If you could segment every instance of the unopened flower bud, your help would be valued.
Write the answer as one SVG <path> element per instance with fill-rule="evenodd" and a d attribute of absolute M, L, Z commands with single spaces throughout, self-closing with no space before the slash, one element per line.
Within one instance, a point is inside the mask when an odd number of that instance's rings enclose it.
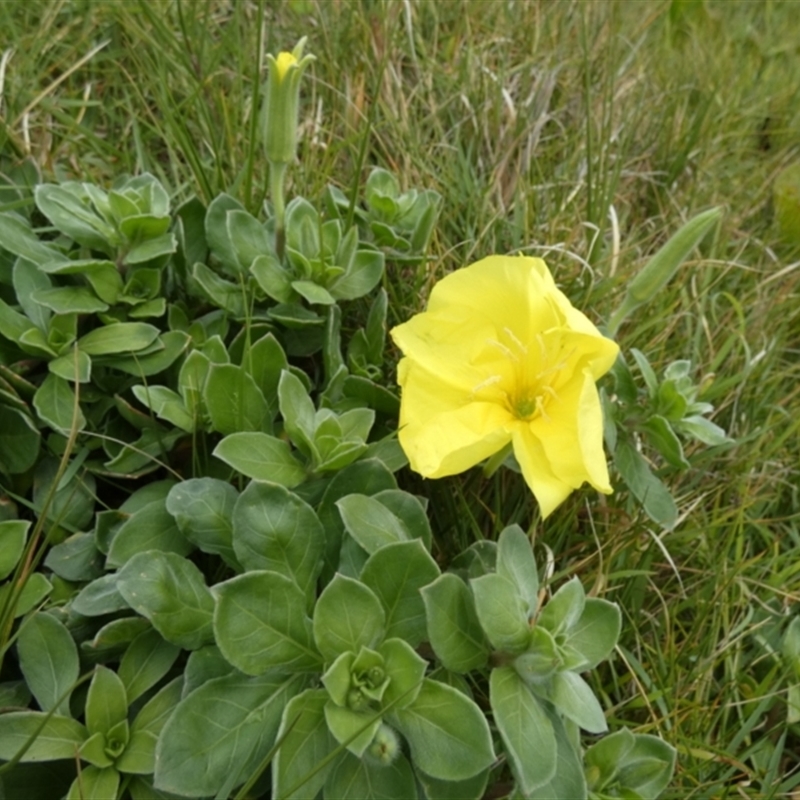
<path fill-rule="evenodd" d="M 374 763 L 381 766 L 389 766 L 394 762 L 400 752 L 400 743 L 396 732 L 390 727 L 382 722 L 372 742 L 365 752 L 365 756 Z"/>
<path fill-rule="evenodd" d="M 280 52 L 277 57 L 268 54 L 269 70 L 263 114 L 263 134 L 267 159 L 272 164 L 289 164 L 294 158 L 296 153 L 300 80 L 306 65 L 315 58 L 311 55 L 301 56 L 306 40 L 304 36 L 292 52 Z"/>

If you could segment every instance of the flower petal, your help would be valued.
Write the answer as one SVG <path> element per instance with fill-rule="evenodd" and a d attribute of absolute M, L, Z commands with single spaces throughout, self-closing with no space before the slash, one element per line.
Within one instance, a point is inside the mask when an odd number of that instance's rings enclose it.
<path fill-rule="evenodd" d="M 398 367 L 398 375 L 402 393 L 399 441 L 413 469 L 425 477 L 436 478 L 459 473 L 479 463 L 505 446 L 512 436 L 506 428 L 511 418 L 507 410 L 495 403 L 471 402 L 461 388 L 452 386 L 408 359 L 402 359 Z"/>
<path fill-rule="evenodd" d="M 550 468 L 551 473 L 564 483 L 575 489 L 587 481 L 600 492 L 611 493 L 606 460 L 603 448 L 603 425 L 601 405 L 590 367 L 585 367 L 582 373 L 573 376 L 570 382 L 558 389 L 558 397 L 548 403 L 545 416 L 536 417 L 530 424 L 530 432 L 540 443 Z"/>
<path fill-rule="evenodd" d="M 550 463 L 540 441 L 533 433 L 529 425 L 522 423 L 515 428 L 513 435 L 513 444 L 514 454 L 520 466 L 524 478 L 539 503 L 542 518 L 548 517 L 569 495 L 574 487 L 558 478 L 551 469 Z"/>

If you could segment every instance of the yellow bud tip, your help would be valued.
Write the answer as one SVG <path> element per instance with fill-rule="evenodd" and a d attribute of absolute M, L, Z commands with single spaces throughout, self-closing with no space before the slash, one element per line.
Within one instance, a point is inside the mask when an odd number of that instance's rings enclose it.
<path fill-rule="evenodd" d="M 275 61 L 275 67 L 277 71 L 277 76 L 280 81 L 282 81 L 291 66 L 297 63 L 297 58 L 293 53 L 284 51 L 280 53 Z"/>

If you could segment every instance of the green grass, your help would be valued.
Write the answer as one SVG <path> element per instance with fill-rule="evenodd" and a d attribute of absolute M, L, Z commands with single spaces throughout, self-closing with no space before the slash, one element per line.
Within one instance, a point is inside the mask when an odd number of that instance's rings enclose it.
<path fill-rule="evenodd" d="M 574 303 L 601 321 L 617 306 L 629 279 L 680 224 L 708 206 L 724 205 L 724 222 L 656 301 L 630 318 L 617 337 L 624 350 L 636 346 L 660 369 L 675 358 L 690 358 L 706 399 L 717 407 L 714 419 L 738 440 L 736 447 L 693 451 L 690 471 L 665 477 L 680 504 L 681 522 L 673 533 L 661 534 L 618 493 L 602 505 L 577 496 L 542 525 L 525 485 L 512 473 L 485 479 L 477 472 L 427 485 L 409 476 L 407 487 L 428 494 L 442 558 L 481 536 L 490 537 L 512 521 L 535 529 L 539 561 L 551 550 L 555 577 L 573 574 L 624 608 L 625 624 L 616 657 L 593 681 L 615 724 L 658 734 L 679 748 L 679 767 L 669 797 L 782 797 L 800 787 L 800 727 L 788 725 L 785 702 L 791 669 L 776 651 L 781 631 L 800 603 L 800 397 L 800 261 L 777 237 L 772 218 L 771 186 L 778 171 L 800 158 L 800 16 L 793 2 L 581 2 L 334 0 L 271 2 L 76 2 L 32 0 L 0 3 L 0 50 L 9 51 L 0 101 L 0 154 L 34 158 L 45 179 L 82 179 L 110 184 L 119 174 L 150 170 L 167 184 L 177 203 L 196 193 L 205 201 L 228 190 L 256 210 L 264 198 L 268 172 L 255 136 L 263 53 L 291 48 L 303 34 L 316 58 L 305 83 L 300 160 L 290 174 L 290 192 L 316 198 L 329 181 L 348 191 L 374 164 L 395 170 L 405 187 L 434 188 L 445 200 L 427 265 L 386 275 L 393 324 L 422 307 L 432 284 L 448 271 L 494 252 L 520 251 L 544 256 Z M 366 163 L 359 174 L 359 154 L 366 137 Z"/>

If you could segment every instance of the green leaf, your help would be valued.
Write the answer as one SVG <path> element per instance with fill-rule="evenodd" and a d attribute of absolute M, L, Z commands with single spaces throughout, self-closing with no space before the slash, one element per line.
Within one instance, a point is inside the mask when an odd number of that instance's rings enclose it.
<path fill-rule="evenodd" d="M 0 707 L 7 708 L 13 706 L 24 708 L 30 704 L 32 697 L 31 693 L 28 689 L 25 680 L 13 680 L 0 682 Z"/>
<path fill-rule="evenodd" d="M 282 266 L 280 262 L 274 254 L 264 254 L 257 257 L 250 266 L 250 271 L 263 291 L 272 299 L 280 303 L 290 304 L 296 296 L 291 284 L 292 274 Z"/>
<path fill-rule="evenodd" d="M 379 492 L 371 496 L 386 507 L 398 518 L 409 535 L 414 538 L 420 538 L 424 543 L 426 548 L 430 550 L 432 543 L 432 534 L 430 524 L 422 501 L 417 497 L 405 491 L 394 489 Z M 363 438 L 366 439 L 366 431 Z"/>
<path fill-rule="evenodd" d="M 141 774 L 148 775 L 152 774 L 155 768 L 155 753 L 157 742 L 157 735 L 149 731 L 139 730 L 141 731 L 132 732 L 128 743 L 123 752 L 116 760 L 115 767 L 120 772 L 128 774 Z"/>
<path fill-rule="evenodd" d="M 237 211 L 244 212 L 243 206 L 234 198 L 224 193 L 219 195 L 210 203 L 205 218 L 205 233 L 208 244 L 212 252 L 223 264 L 230 274 L 239 274 L 243 268 L 239 261 L 238 254 L 235 244 L 231 239 L 227 224 L 228 213 Z"/>
<path fill-rule="evenodd" d="M 163 344 L 163 348 L 146 355 L 112 356 L 102 359 L 101 364 L 140 378 L 160 373 L 172 365 L 183 353 L 191 341 L 188 335 L 180 331 L 169 331 L 160 335 L 158 340 Z"/>
<path fill-rule="evenodd" d="M 291 488 L 295 487 L 306 479 L 306 469 L 294 456 L 289 445 L 284 441 L 265 433 L 251 432 L 231 433 L 221 440 L 213 452 L 215 456 L 242 474 L 255 480 L 272 482 Z"/>
<path fill-rule="evenodd" d="M 399 413 L 400 402 L 397 396 L 385 387 L 378 384 L 362 376 L 356 375 L 349 375 L 344 382 L 343 391 L 346 397 L 355 399 L 384 414 L 395 415 Z"/>
<path fill-rule="evenodd" d="M 325 797 L 353 800 L 408 800 L 417 796 L 413 770 L 407 760 L 402 754 L 390 765 L 376 764 L 366 760 L 357 758 L 348 751 L 337 763 L 325 786 Z"/>
<path fill-rule="evenodd" d="M 641 504 L 649 517 L 667 530 L 674 528 L 678 517 L 678 510 L 674 500 L 668 489 L 652 472 L 643 457 L 626 438 L 619 438 L 614 457 L 614 463 L 627 486 Z"/>
<path fill-rule="evenodd" d="M 24 313 L 41 331 L 46 332 L 51 314 L 49 310 L 35 301 L 31 294 L 38 290 L 45 290 L 51 288 L 52 282 L 46 272 L 40 269 L 36 263 L 20 257 L 13 266 L 12 278 L 15 295 Z"/>
<path fill-rule="evenodd" d="M 136 399 L 160 418 L 187 432 L 192 432 L 194 428 L 194 421 L 192 417 L 187 411 L 180 395 L 172 390 L 163 386 L 137 385 L 132 387 L 132 391 Z"/>
<path fill-rule="evenodd" d="M 43 711 L 55 710 L 58 715 L 71 716 L 69 706 L 69 690 L 78 679 L 80 666 L 77 647 L 67 628 L 53 616 L 38 611 L 24 622 L 20 629 L 17 644 L 19 665 L 29 688 Z"/>
<path fill-rule="evenodd" d="M 494 648 L 513 654 L 519 654 L 527 648 L 530 638 L 530 628 L 527 615 L 527 602 L 521 597 L 513 583 L 498 573 L 493 573 L 469 581 L 474 594 L 476 611 L 484 632 Z"/>
<path fill-rule="evenodd" d="M 182 698 L 183 675 L 175 678 L 164 686 L 144 704 L 138 712 L 131 726 L 131 736 L 135 735 L 139 732 L 145 731 L 158 735 L 169 720 L 175 707 Z M 194 654 L 190 654 L 190 659 Z"/>
<path fill-rule="evenodd" d="M 93 518 L 96 500 L 96 490 L 94 477 L 80 468 L 82 459 L 74 461 L 54 487 L 55 482 L 58 477 L 58 463 L 54 457 L 41 461 L 37 467 L 34 478 L 34 507 L 40 514 L 44 513 L 45 500 L 55 488 L 47 513 L 48 523 L 57 523 L 67 529 L 73 528 L 80 529 L 87 527 Z"/>
<path fill-rule="evenodd" d="M 182 697 L 186 696 L 204 683 L 211 679 L 228 675 L 236 671 L 234 667 L 225 659 L 217 645 L 211 645 L 192 652 L 189 655 L 183 675 L 183 684 L 181 692 Z"/>
<path fill-rule="evenodd" d="M 438 658 L 449 671 L 464 673 L 481 668 L 488 662 L 489 646 L 478 618 L 472 593 L 461 579 L 450 573 L 445 573 L 420 591 L 425 605 L 430 642 Z"/>
<path fill-rule="evenodd" d="M 268 570 L 289 577 L 309 597 L 313 594 L 317 578 L 321 569 L 325 542 L 325 533 L 313 509 L 298 497 L 279 485 L 251 482 L 238 498 L 233 513 L 233 545 L 238 561 L 248 570 Z"/>
<path fill-rule="evenodd" d="M 117 589 L 116 583 L 117 577 L 116 573 L 111 573 L 103 576 L 86 585 L 72 601 L 72 610 L 84 616 L 100 616 L 122 610 L 126 610 L 130 607 Z"/>
<path fill-rule="evenodd" d="M 600 663 L 608 658 L 617 642 L 621 628 L 621 612 L 617 605 L 599 598 L 587 598 L 580 618 L 566 634 L 566 644 L 581 654 L 586 660 L 586 665 L 580 669 L 593 669 Z"/>
<path fill-rule="evenodd" d="M 113 539 L 108 553 L 107 562 L 109 566 L 121 566 L 138 553 L 153 550 L 177 554 L 181 556 L 188 555 L 193 549 L 192 545 L 181 533 L 171 515 L 167 512 L 164 499 L 148 504 L 134 513 L 119 529 Z"/>
<path fill-rule="evenodd" d="M 385 545 L 411 540 L 411 536 L 401 521 L 383 504 L 373 497 L 359 494 L 353 494 L 339 499 L 336 503 L 347 531 L 368 553 L 373 554 Z"/>
<path fill-rule="evenodd" d="M 52 357 L 56 357 L 57 353 L 43 333 L 36 326 L 31 326 L 20 335 L 17 343 L 20 348 L 27 353 L 46 360 Z M 57 316 L 55 320 L 65 318 Z"/>
<path fill-rule="evenodd" d="M 291 288 L 310 304 L 329 305 L 334 305 L 337 301 L 325 288 L 310 280 L 296 280 L 291 282 Z"/>
<path fill-rule="evenodd" d="M 123 653 L 128 645 L 141 633 L 151 628 L 150 623 L 141 617 L 133 616 L 112 620 L 101 627 L 90 641 L 83 641 L 80 648 L 91 656 L 96 656 L 95 661 L 104 661 L 111 656 L 117 657 Z"/>
<path fill-rule="evenodd" d="M 71 313 L 86 314 L 93 314 L 108 310 L 109 306 L 97 297 L 94 292 L 87 287 L 79 286 L 71 286 L 36 290 L 32 294 L 32 299 L 37 303 L 48 308 L 57 314 L 67 314 Z"/>
<path fill-rule="evenodd" d="M 245 307 L 246 291 L 245 287 L 225 280 L 204 264 L 196 263 L 192 269 L 192 278 L 201 289 L 206 298 L 216 306 L 236 318 L 242 318 L 245 314 Z"/>
<path fill-rule="evenodd" d="M 158 631 L 149 628 L 140 633 L 131 643 L 121 660 L 118 672 L 119 677 L 125 687 L 128 700 L 131 704 L 152 687 L 166 674 L 175 662 L 181 651 L 179 647 L 165 640 Z"/>
<path fill-rule="evenodd" d="M 278 387 L 282 371 L 289 368 L 288 362 L 284 351 L 279 342 L 272 333 L 268 333 L 253 344 L 243 355 L 242 366 L 251 376 L 262 393 L 270 409 L 270 414 L 273 419 L 278 413 Z"/>
<path fill-rule="evenodd" d="M 212 797 L 225 785 L 241 783 L 255 770 L 274 743 L 284 709 L 292 697 L 304 688 L 304 676 L 294 675 L 290 677 L 275 671 L 254 678 L 235 674 L 209 680 L 180 702 L 162 730 L 156 750 L 155 784 L 157 788 L 187 796 Z"/>
<path fill-rule="evenodd" d="M 12 212 L 2 212 L 0 216 L 0 241 L 4 249 L 14 254 L 39 265 L 64 259 L 62 253 L 54 246 L 41 241 L 24 218 Z M 37 193 L 41 188 L 37 186 Z"/>
<path fill-rule="evenodd" d="M 62 378 L 54 374 L 48 374 L 38 389 L 34 397 L 33 404 L 40 418 L 54 428 L 63 433 L 69 433 L 74 425 L 77 430 L 82 430 L 86 425 L 86 419 L 78 404 L 75 394 L 69 384 Z"/>
<path fill-rule="evenodd" d="M 111 731 L 122 721 L 127 719 L 127 713 L 128 703 L 124 685 L 116 673 L 104 666 L 97 666 L 89 688 L 86 704 L 86 725 L 90 734 L 102 733 L 108 739 Z"/>
<path fill-rule="evenodd" d="M 32 743 L 21 758 L 21 762 L 46 761 L 61 759 L 73 759 L 78 748 L 88 736 L 88 731 L 83 725 L 70 718 L 58 715 L 48 716 L 45 712 L 33 711 L 3 713 L 0 729 L 0 759 L 10 760 L 32 739 Z"/>
<path fill-rule="evenodd" d="M 429 776 L 418 769 L 414 772 L 423 789 L 426 800 L 481 800 L 485 795 L 490 773 L 488 769 L 484 770 L 471 778 L 461 781 L 443 781 Z"/>
<path fill-rule="evenodd" d="M 334 298 L 338 300 L 349 300 L 362 297 L 370 292 L 380 281 L 384 267 L 384 254 L 379 252 L 368 250 L 358 250 L 349 270 L 337 280 L 330 285 L 329 289 Z"/>
<path fill-rule="evenodd" d="M 389 719 L 408 740 L 413 763 L 428 775 L 443 780 L 464 780 L 476 775 L 493 763 L 495 759 L 489 727 L 481 710 L 474 702 L 456 689 L 436 681 L 425 679 L 414 704 L 391 713 Z"/>
<path fill-rule="evenodd" d="M 22 337 L 29 331 L 34 330 L 38 330 L 34 324 L 25 316 L 14 310 L 0 298 L 0 335 L 13 342 L 19 343 Z"/>
<path fill-rule="evenodd" d="M 154 342 L 159 333 L 159 329 L 147 323 L 135 322 L 121 322 L 96 328 L 79 339 L 78 344 L 79 349 L 91 356 L 96 356 L 120 353 L 136 352 L 145 348 Z"/>
<path fill-rule="evenodd" d="M 381 462 L 374 458 L 353 463 L 340 472 L 334 475 L 326 489 L 318 510 L 320 520 L 326 532 L 327 542 L 323 575 L 323 581 L 329 580 L 338 567 L 344 527 L 336 502 L 340 498 L 355 492 L 368 495 L 372 495 L 386 489 L 397 489 L 397 484 L 390 470 Z"/>
<path fill-rule="evenodd" d="M 606 732 L 608 728 L 602 708 L 588 684 L 575 672 L 561 671 L 554 674 L 551 679 L 551 687 L 548 693 L 550 700 L 562 714 L 588 732 L 597 734 Z"/>
<path fill-rule="evenodd" d="M 553 726 L 556 740 L 557 757 L 555 774 L 549 781 L 536 788 L 525 797 L 531 800 L 552 800 L 552 798 L 570 798 L 581 799 L 587 797 L 587 788 L 580 754 L 576 750 L 565 727 L 564 721 L 552 709 L 545 707 L 546 712 Z"/>
<path fill-rule="evenodd" d="M 585 768 L 590 780 L 590 790 L 597 792 L 610 785 L 618 792 L 634 793 L 645 800 L 655 800 L 669 784 L 674 770 L 676 753 L 673 747 L 654 736 L 632 733 L 625 728 L 601 739 L 585 751 Z"/>
<path fill-rule="evenodd" d="M 208 375 L 212 363 L 208 356 L 198 350 L 193 350 L 186 358 L 180 370 L 178 378 L 178 388 L 187 409 L 194 419 L 199 421 L 201 410 L 204 406 L 203 396 Z"/>
<path fill-rule="evenodd" d="M 397 472 L 408 464 L 408 460 L 398 441 L 394 438 L 386 438 L 379 441 L 370 443 L 360 459 L 361 461 L 369 459 L 377 460 L 381 462 L 392 472 Z"/>
<path fill-rule="evenodd" d="M 91 379 L 91 369 L 92 363 L 90 357 L 76 348 L 48 362 L 48 368 L 50 372 L 62 378 L 70 383 L 88 383 Z"/>
<path fill-rule="evenodd" d="M 732 443 L 732 439 L 728 437 L 723 429 L 704 417 L 699 415 L 691 415 L 680 420 L 677 426 L 682 433 L 689 435 L 705 444 L 709 446 L 716 446 Z"/>
<path fill-rule="evenodd" d="M 110 766 L 103 768 L 89 765 L 83 767 L 67 793 L 66 800 L 109 800 L 109 798 L 116 798 L 119 789 L 120 775 L 116 768 Z"/>
<path fill-rule="evenodd" d="M 129 250 L 124 259 L 125 265 L 133 265 L 146 263 L 161 256 L 165 256 L 175 252 L 177 248 L 177 241 L 173 233 L 166 233 L 164 234 L 144 241 Z M 166 223 L 170 222 L 167 218 Z"/>
<path fill-rule="evenodd" d="M 61 185 L 45 184 L 37 186 L 35 190 L 35 198 L 37 207 L 53 224 L 58 230 L 85 247 L 106 252 L 117 236 L 109 224 L 98 215 L 91 206 L 88 194 L 84 186 L 77 182 L 67 182 Z"/>
<path fill-rule="evenodd" d="M 334 750 L 336 743 L 328 730 L 324 710 L 328 695 L 324 689 L 309 689 L 292 698 L 284 710 L 277 738 L 281 743 L 272 765 L 272 795 L 283 800 L 313 800 L 324 784 L 334 762 L 323 763 L 324 759 Z"/>
<path fill-rule="evenodd" d="M 305 387 L 298 377 L 288 371 L 284 371 L 281 375 L 278 388 L 279 405 L 286 432 L 296 446 L 309 457 L 314 450 L 313 442 L 316 426 L 314 405 Z"/>
<path fill-rule="evenodd" d="M 31 524 L 29 521 L 15 520 L 7 520 L 0 523 L 0 580 L 7 578 L 15 568 L 24 550 L 27 534 Z"/>
<path fill-rule="evenodd" d="M 517 595 L 526 602 L 527 608 L 526 612 L 528 616 L 534 614 L 538 605 L 538 595 L 539 587 L 538 574 L 530 540 L 518 525 L 508 527 L 502 531 L 498 540 L 497 562 L 496 567 L 498 574 L 512 582 L 516 589 Z"/>
<path fill-rule="evenodd" d="M 658 389 L 655 405 L 656 410 L 669 420 L 673 422 L 678 422 L 682 420 L 688 409 L 688 401 L 682 390 L 675 381 L 669 380 L 665 380 Z"/>
<path fill-rule="evenodd" d="M 391 705 L 393 709 L 405 708 L 414 702 L 422 685 L 428 663 L 417 654 L 410 644 L 399 638 L 385 639 L 378 649 L 384 661 L 384 668 L 390 680 L 381 700 L 383 706 L 387 707 Z"/>
<path fill-rule="evenodd" d="M 538 700 L 512 667 L 501 667 L 493 670 L 490 677 L 490 700 L 495 722 L 500 732 L 515 777 L 523 793 L 527 794 L 552 779 L 556 771 L 557 759 L 556 740 L 552 724 Z M 536 758 L 530 757 L 535 752 Z"/>
<path fill-rule="evenodd" d="M 22 616 L 41 603 L 53 590 L 53 586 L 43 573 L 33 573 L 28 576 L 23 589 L 17 600 L 16 607 L 14 611 L 14 619 Z M 0 608 L 3 608 L 12 589 L 12 582 L 0 583 Z"/>
<path fill-rule="evenodd" d="M 554 637 L 547 629 L 537 624 L 532 628 L 530 642 L 527 650 L 516 657 L 513 662 L 514 668 L 527 684 L 542 684 L 550 678 L 557 669 L 564 668 L 564 660 Z"/>
<path fill-rule="evenodd" d="M 293 580 L 277 573 L 264 571 L 252 571 L 214 586 L 218 600 L 214 616 L 214 630 L 218 646 L 227 660 L 234 666 L 249 675 L 260 675 L 273 668 L 300 671 L 320 669 L 320 658 L 313 641 L 311 622 L 306 614 L 306 596 Z"/>
<path fill-rule="evenodd" d="M 224 435 L 247 431 L 270 431 L 272 427 L 272 415 L 263 395 L 251 376 L 243 368 L 230 364 L 211 364 L 204 390 L 204 398 L 214 429 Z"/>
<path fill-rule="evenodd" d="M 554 635 L 563 634 L 572 629 L 583 613 L 585 605 L 585 592 L 581 583 L 577 577 L 573 577 L 571 580 L 562 585 L 545 606 L 538 617 L 537 624 L 549 631 Z"/>
<path fill-rule="evenodd" d="M 360 758 L 373 740 L 381 724 L 381 718 L 368 708 L 363 711 L 356 711 L 348 707 L 338 705 L 330 699 L 326 704 L 324 710 L 328 729 L 338 743 L 346 746 L 349 752 Z"/>
<path fill-rule="evenodd" d="M 655 736 L 636 734 L 633 748 L 627 754 L 626 762 L 619 771 L 618 780 L 621 785 L 634 791 L 645 800 L 655 800 L 669 784 L 675 767 L 676 755 L 675 749 Z"/>
<path fill-rule="evenodd" d="M 128 785 L 128 791 L 130 792 L 131 800 L 175 800 L 176 795 L 168 792 L 159 790 L 153 786 L 153 780 L 151 775 L 145 776 L 132 776 L 132 779 Z"/>
<path fill-rule="evenodd" d="M 59 264 L 51 265 L 45 265 L 44 269 L 48 272 L 56 274 L 80 274 L 88 281 L 98 298 L 109 305 L 116 304 L 123 289 L 123 283 L 122 278 L 114 263 L 110 261 L 90 259 L 91 260 L 73 260 Z"/>
<path fill-rule="evenodd" d="M 350 651 L 357 653 L 361 647 L 374 648 L 385 636 L 385 613 L 377 596 L 363 583 L 337 574 L 321 594 L 314 609 L 313 628 L 316 643 L 326 662 L 332 662 L 342 653 Z"/>
<path fill-rule="evenodd" d="M 149 620 L 160 634 L 169 642 L 185 649 L 196 649 L 213 641 L 212 621 L 214 610 L 214 601 L 201 572 L 192 562 L 178 554 L 153 550 L 136 553 L 118 572 L 117 588 L 132 608 Z"/>
<path fill-rule="evenodd" d="M 38 460 L 41 437 L 39 431 L 29 416 L 17 409 L 6 406 L 0 404 L 0 430 L 4 431 L 0 439 L 0 471 L 9 474 L 20 474 L 28 471 Z"/>
<path fill-rule="evenodd" d="M 135 305 L 128 313 L 128 317 L 132 319 L 138 319 L 155 318 L 163 316 L 166 310 L 166 298 L 160 297 Z"/>
<path fill-rule="evenodd" d="M 440 573 L 438 566 L 418 538 L 408 542 L 399 542 L 383 546 L 368 559 L 361 572 L 360 579 L 379 599 L 386 613 L 386 638 L 396 637 L 404 640 L 415 647 L 427 638 L 426 615 L 421 589 L 436 579 Z"/>
<path fill-rule="evenodd" d="M 654 400 L 657 394 L 659 382 L 655 372 L 644 353 L 633 347 L 630 351 L 644 379 L 650 398 Z M 632 403 L 636 400 L 636 393 L 635 388 L 630 390 L 631 397 L 625 401 Z"/>
<path fill-rule="evenodd" d="M 653 415 L 642 426 L 650 443 L 670 465 L 678 469 L 685 469 L 689 467 L 689 462 L 685 459 L 681 443 L 670 424 L 663 416 Z"/>
<path fill-rule="evenodd" d="M 474 542 L 453 559 L 451 567 L 453 573 L 467 580 L 496 572 L 497 562 L 497 542 L 485 538 Z"/>
<path fill-rule="evenodd" d="M 221 556 L 229 566 L 240 572 L 240 566 L 233 549 L 232 538 L 232 517 L 234 506 L 239 495 L 235 488 L 228 483 L 214 478 L 197 478 L 180 482 L 171 488 L 166 501 L 166 509 L 174 518 L 178 528 L 187 539 L 204 552 Z"/>
<path fill-rule="evenodd" d="M 272 252 L 271 238 L 264 225 L 244 210 L 234 209 L 229 209 L 226 214 L 226 220 L 227 238 L 235 250 L 238 263 L 243 271 L 248 269 L 255 258 L 264 253 Z"/>

